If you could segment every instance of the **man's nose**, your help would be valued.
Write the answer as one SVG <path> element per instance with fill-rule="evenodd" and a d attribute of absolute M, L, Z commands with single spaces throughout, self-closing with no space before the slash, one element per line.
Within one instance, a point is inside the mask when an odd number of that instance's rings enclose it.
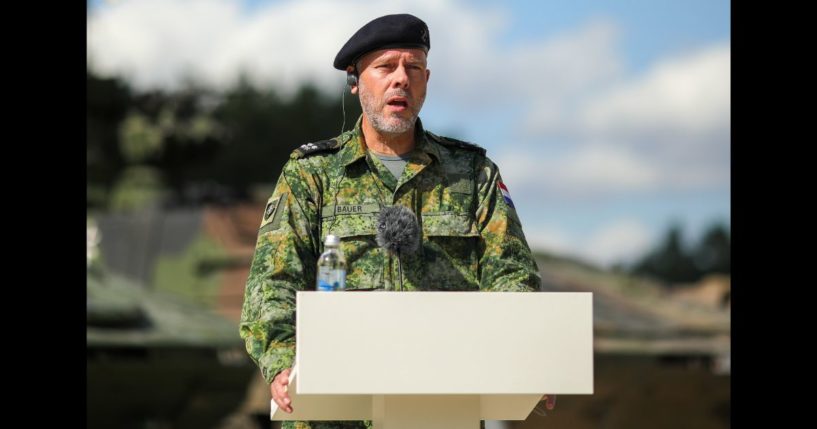
<path fill-rule="evenodd" d="M 393 74 L 393 80 L 392 85 L 395 87 L 408 88 L 409 84 L 409 80 L 405 66 L 399 65 L 395 70 Z"/>

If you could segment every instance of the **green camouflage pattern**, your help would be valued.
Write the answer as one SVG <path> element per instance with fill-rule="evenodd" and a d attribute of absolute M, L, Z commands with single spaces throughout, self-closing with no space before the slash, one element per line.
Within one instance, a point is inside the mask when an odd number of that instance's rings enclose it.
<path fill-rule="evenodd" d="M 415 254 L 403 256 L 403 286 L 405 290 L 466 291 L 539 291 L 541 278 L 514 208 L 506 203 L 498 187 L 501 178 L 498 168 L 478 146 L 425 132 L 419 119 L 416 123 L 415 145 L 400 179 L 395 178 L 377 157 L 368 155 L 361 131 L 361 117 L 354 128 L 329 141 L 304 145 L 294 151 L 284 167 L 264 212 L 247 283 L 240 325 L 240 333 L 252 358 L 269 384 L 277 373 L 293 365 L 295 352 L 295 295 L 298 290 L 315 290 L 317 262 L 327 234 L 340 236 L 342 249 L 347 261 L 346 287 L 399 290 L 398 260 L 378 246 L 375 239 L 377 215 L 382 207 L 400 204 L 412 209 L 417 216 L 422 233 L 422 244 Z M 299 422 L 286 424 L 283 428 L 363 428 L 363 422 Z"/>

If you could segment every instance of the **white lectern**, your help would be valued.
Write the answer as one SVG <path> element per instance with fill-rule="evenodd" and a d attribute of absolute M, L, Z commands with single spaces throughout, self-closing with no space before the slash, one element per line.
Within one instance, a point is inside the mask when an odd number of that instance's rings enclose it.
<path fill-rule="evenodd" d="M 476 429 L 480 420 L 525 420 L 544 394 L 593 394 L 593 348 L 592 293 L 530 292 L 297 292 L 296 319 L 296 361 L 288 391 L 292 401 L 293 414 L 283 412 L 272 403 L 271 420 L 372 420 L 376 429 Z"/>

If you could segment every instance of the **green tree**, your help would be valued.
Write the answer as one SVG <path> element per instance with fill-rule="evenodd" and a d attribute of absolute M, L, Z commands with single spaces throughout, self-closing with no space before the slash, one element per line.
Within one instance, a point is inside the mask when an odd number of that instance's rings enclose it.
<path fill-rule="evenodd" d="M 723 223 L 717 223 L 712 225 L 706 230 L 692 255 L 693 261 L 697 269 L 703 274 L 714 273 L 731 274 L 731 249 L 730 234 L 728 229 Z"/>
<path fill-rule="evenodd" d="M 326 96 L 310 85 L 303 86 L 290 97 L 282 97 L 271 89 L 259 90 L 243 79 L 235 87 L 219 94 L 190 83 L 182 90 L 169 93 L 162 91 L 133 92 L 122 80 L 97 78 L 88 71 L 88 138 L 87 142 L 88 206 L 103 209 L 137 209 L 151 204 L 176 205 L 193 205 L 251 199 L 256 186 L 272 186 L 292 150 L 305 143 L 333 137 L 341 132 L 342 106 L 337 97 Z M 351 128 L 361 111 L 357 98 L 349 96 L 345 99 L 346 129 Z"/>
<path fill-rule="evenodd" d="M 86 154 L 87 208 L 92 209 L 101 209 L 105 207 L 112 189 L 127 162 L 120 152 L 118 135 L 120 122 L 124 119 L 132 100 L 130 91 L 125 83 L 117 79 L 107 79 L 98 77 L 89 72 L 86 75 Z"/>
<path fill-rule="evenodd" d="M 246 194 L 255 184 L 275 182 L 281 169 L 292 151 L 302 144 L 330 138 L 339 134 L 342 120 L 340 100 L 324 96 L 313 87 L 308 85 L 302 87 L 289 99 L 284 99 L 272 90 L 259 91 L 243 82 L 225 94 L 224 100 L 215 111 L 214 116 L 219 124 L 223 126 L 228 136 L 226 144 L 222 149 L 217 160 L 204 171 L 200 171 L 197 177 L 202 179 L 206 177 Z M 356 108 L 347 101 L 347 122 L 354 122 L 360 113 L 359 103 Z"/>
<path fill-rule="evenodd" d="M 662 280 L 671 284 L 694 281 L 698 279 L 700 274 L 694 265 L 690 256 L 683 245 L 682 236 L 682 230 L 679 225 L 675 224 L 670 226 L 665 238 L 657 248 L 649 253 L 639 262 L 634 266 L 633 273 L 651 276 Z"/>

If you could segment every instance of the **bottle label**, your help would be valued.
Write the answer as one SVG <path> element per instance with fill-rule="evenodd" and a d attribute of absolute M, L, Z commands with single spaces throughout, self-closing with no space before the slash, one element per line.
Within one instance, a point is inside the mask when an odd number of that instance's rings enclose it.
<path fill-rule="evenodd" d="M 319 267 L 318 278 L 318 291 L 333 291 L 345 289 L 345 270 L 335 269 L 327 267 Z"/>

